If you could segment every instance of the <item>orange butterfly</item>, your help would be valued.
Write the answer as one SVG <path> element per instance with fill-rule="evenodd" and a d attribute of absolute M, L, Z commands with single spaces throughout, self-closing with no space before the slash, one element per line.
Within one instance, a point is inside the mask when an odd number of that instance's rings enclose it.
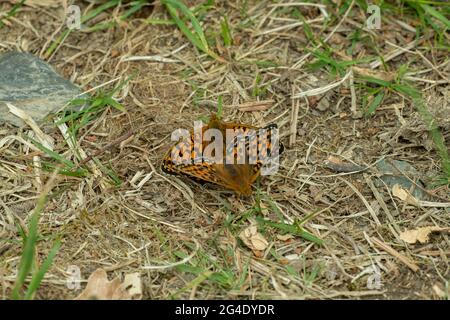
<path fill-rule="evenodd" d="M 200 131 L 191 131 L 188 136 L 182 139 L 169 150 L 163 160 L 162 169 L 165 173 L 184 176 L 201 183 L 213 183 L 234 191 L 248 197 L 252 192 L 251 185 L 261 173 L 262 166 L 267 164 L 269 160 L 278 159 L 284 148 L 278 141 L 276 124 L 271 124 L 261 129 L 256 127 L 240 124 L 222 122 L 213 114 L 208 124 L 202 126 Z M 222 144 L 221 148 L 214 149 L 209 156 L 205 155 L 210 145 L 216 142 Z M 215 132 L 210 128 L 221 134 L 213 140 L 208 135 L 208 131 Z M 224 138 L 231 130 L 233 134 L 231 141 Z M 224 160 L 220 161 L 220 154 Z M 223 149 L 223 155 L 220 150 Z"/>

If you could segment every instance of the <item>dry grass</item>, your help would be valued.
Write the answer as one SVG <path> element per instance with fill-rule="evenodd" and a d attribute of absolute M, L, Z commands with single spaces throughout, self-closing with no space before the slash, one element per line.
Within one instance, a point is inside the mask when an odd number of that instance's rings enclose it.
<path fill-rule="evenodd" d="M 159 2 L 145 7 L 123 21 L 118 19 L 128 8 L 128 4 L 117 5 L 87 23 L 88 27 L 114 18 L 117 23 L 106 30 L 72 32 L 49 54 L 48 50 L 65 28 L 62 7 L 25 6 L 0 29 L 0 51 L 23 50 L 43 57 L 62 74 L 84 89 L 109 90 L 134 75 L 115 95 L 127 112 L 108 107 L 80 129 L 73 144 L 66 142 L 62 129 L 50 124 L 46 132 L 55 140 L 55 152 L 90 171 L 84 178 L 58 175 L 40 219 L 36 264 L 42 263 L 57 236 L 61 236 L 61 247 L 35 298 L 40 299 L 72 299 L 81 291 L 66 289 L 67 267 L 78 265 L 84 280 L 100 266 L 116 276 L 140 271 L 145 299 L 317 299 L 332 298 L 437 299 L 448 293 L 450 241 L 447 233 L 434 234 L 428 244 L 407 244 L 398 238 L 402 231 L 422 226 L 450 227 L 449 207 L 414 207 L 399 200 L 380 181 L 376 163 L 383 159 L 405 160 L 417 168 L 431 202 L 449 202 L 449 186 L 432 184 L 444 170 L 426 126 L 408 95 L 388 88 L 373 116 L 362 116 L 361 105 L 374 100 L 374 85 L 360 79 L 365 75 L 389 80 L 396 77 L 401 66 L 409 66 L 404 79 L 419 89 L 447 144 L 450 140 L 449 113 L 449 35 L 429 28 L 416 39 L 419 19 L 405 11 L 403 16 L 395 15 L 392 8 L 383 13 L 382 30 L 362 29 L 367 15 L 355 2 L 332 1 L 338 5 L 311 6 L 276 3 L 269 1 L 217 1 L 213 7 L 199 11 L 207 38 L 216 42 L 210 46 L 225 62 L 198 51 L 174 25 L 147 23 L 146 19 L 170 19 L 166 10 Z M 160 161 L 171 144 L 170 135 L 177 128 L 192 128 L 193 121 L 217 111 L 218 96 L 223 96 L 223 118 L 259 126 L 277 122 L 286 148 L 278 174 L 260 179 L 259 192 L 248 198 L 240 198 L 219 187 L 200 185 L 160 173 Z M 17 129 L 4 124 L 0 129 L 0 290 L 7 300 L 16 279 L 23 244 L 17 225 L 25 227 L 42 189 L 51 174 L 37 165 L 56 160 L 16 139 L 28 135 L 29 128 Z M 251 252 L 239 238 L 240 231 L 255 223 L 270 245 L 264 252 Z M 284 237 L 284 226 L 306 219 L 303 228 L 325 241 L 322 246 L 296 236 Z M 226 15 L 234 44 L 226 47 L 221 37 L 219 21 Z M 328 49 L 336 67 L 310 68 Z M 357 170 L 329 165 L 330 155 Z M 102 167 L 110 168 L 122 181 L 118 187 Z M 375 279 L 374 267 L 380 271 L 381 287 L 367 285 Z M 261 222 L 261 218 L 286 225 L 279 227 Z M 0 4 L 0 12 L 7 12 L 12 5 Z M 358 59 L 358 67 L 344 64 Z M 308 25 L 300 23 L 299 12 Z M 83 2 L 82 12 L 89 9 Z"/>

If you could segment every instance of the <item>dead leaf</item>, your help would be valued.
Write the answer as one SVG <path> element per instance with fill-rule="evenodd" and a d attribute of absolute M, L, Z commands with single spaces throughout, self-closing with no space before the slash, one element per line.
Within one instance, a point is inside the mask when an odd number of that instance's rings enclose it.
<path fill-rule="evenodd" d="M 439 284 L 434 284 L 436 285 L 432 285 L 434 286 L 432 287 L 437 296 L 441 299 L 444 299 L 446 297 L 446 293 L 445 292 L 441 287 Z"/>
<path fill-rule="evenodd" d="M 75 298 L 75 300 L 119 300 L 142 299 L 142 288 L 139 274 L 135 273 L 126 275 L 123 283 L 121 283 L 120 279 L 116 278 L 111 281 L 108 280 L 107 274 L 104 269 L 99 268 L 89 276 L 86 287 L 80 295 Z"/>
<path fill-rule="evenodd" d="M 50 136 L 44 133 L 40 128 L 35 121 L 28 113 L 21 109 L 7 102 L 6 103 L 6 104 L 10 112 L 21 119 L 29 126 L 30 126 L 33 131 L 41 144 L 45 145 L 44 146 L 52 151 L 54 150 L 54 145 L 55 143 L 53 137 Z"/>
<path fill-rule="evenodd" d="M 274 104 L 274 100 L 264 100 L 262 101 L 254 101 L 241 104 L 237 106 L 240 111 L 263 111 L 269 108 Z"/>
<path fill-rule="evenodd" d="M 268 246 L 268 242 L 267 241 L 257 230 L 256 226 L 249 226 L 241 232 L 239 236 L 246 246 L 253 250 L 261 251 L 265 250 Z"/>
<path fill-rule="evenodd" d="M 111 281 L 108 281 L 106 270 L 98 269 L 89 276 L 87 284 L 85 290 L 74 300 L 111 300 L 115 297 L 122 295 L 120 284 L 120 280 L 117 278 Z"/>
<path fill-rule="evenodd" d="M 262 202 L 260 202 L 260 206 L 261 212 L 262 215 L 267 216 L 269 213 L 269 209 L 267 205 Z"/>
<path fill-rule="evenodd" d="M 410 230 L 406 230 L 399 235 L 400 239 L 401 239 L 406 242 L 412 244 L 416 243 L 418 241 L 421 243 L 425 243 L 429 241 L 429 237 L 430 233 L 434 232 L 443 231 L 447 229 L 448 228 L 442 228 L 434 226 L 427 226 L 429 227 L 424 227 L 416 229 Z"/>
<path fill-rule="evenodd" d="M 300 259 L 300 255 L 298 254 L 288 254 L 290 255 L 286 255 L 284 258 L 290 261 L 295 261 Z"/>
<path fill-rule="evenodd" d="M 329 156 L 327 160 L 324 163 L 325 166 L 330 169 L 337 172 L 349 172 L 360 171 L 364 169 L 364 167 L 357 165 L 352 163 L 344 162 L 339 158 L 334 156 Z"/>
<path fill-rule="evenodd" d="M 129 274 L 125 275 L 124 280 L 122 284 L 122 289 L 124 289 L 133 300 L 141 300 L 142 298 L 142 287 L 140 275 L 139 273 L 131 273 L 133 274 Z"/>
<path fill-rule="evenodd" d="M 25 5 L 32 6 L 51 7 L 58 7 L 63 6 L 65 1 L 63 0 L 27 0 L 25 3 Z M 16 1 L 14 1 L 14 3 L 18 3 L 20 1 L 18 0 Z"/>
<path fill-rule="evenodd" d="M 281 240 L 282 241 L 287 241 L 294 238 L 295 237 L 291 234 L 286 234 L 284 235 L 277 235 L 277 239 Z"/>
<path fill-rule="evenodd" d="M 255 257 L 260 258 L 262 258 L 264 255 L 264 251 L 254 250 L 252 250 L 252 251 L 255 256 Z"/>
<path fill-rule="evenodd" d="M 379 79 L 387 81 L 391 81 L 395 79 L 396 75 L 395 73 L 391 72 L 380 71 L 376 71 L 367 68 L 353 67 L 353 71 L 357 74 L 366 77 L 370 77 Z"/>
<path fill-rule="evenodd" d="M 392 188 L 392 192 L 394 196 L 395 196 L 401 200 L 406 202 L 407 203 L 415 206 L 419 206 L 419 201 L 406 190 L 399 185 L 400 184 L 395 184 Z"/>

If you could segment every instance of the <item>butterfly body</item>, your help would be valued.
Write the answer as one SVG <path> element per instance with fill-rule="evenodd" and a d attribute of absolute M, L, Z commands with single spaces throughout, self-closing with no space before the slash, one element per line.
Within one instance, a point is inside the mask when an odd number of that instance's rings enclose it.
<path fill-rule="evenodd" d="M 252 191 L 251 187 L 253 182 L 257 179 L 261 172 L 261 168 L 264 163 L 261 159 L 261 155 L 266 155 L 271 153 L 266 151 L 260 152 L 267 147 L 271 147 L 261 144 L 270 144 L 270 135 L 272 130 L 276 129 L 276 125 L 272 124 L 262 129 L 269 130 L 269 139 L 263 139 L 259 136 L 253 133 L 260 129 L 256 127 L 247 125 L 223 122 L 213 115 L 208 124 L 203 126 L 200 131 L 194 132 L 191 131 L 188 138 L 180 141 L 171 148 L 163 159 L 162 168 L 163 172 L 170 174 L 185 176 L 199 183 L 211 183 L 222 186 L 245 196 L 251 195 Z M 209 129 L 214 129 L 222 135 L 218 143 L 222 144 L 222 148 L 215 149 L 210 155 L 205 155 L 211 143 L 218 142 L 213 139 L 206 141 L 199 136 L 205 138 Z M 249 134 L 253 134 L 253 140 L 243 142 L 239 143 L 241 137 L 244 137 Z M 234 139 L 229 141 L 225 138 L 231 129 L 235 135 Z M 277 154 L 281 154 L 283 148 L 281 144 Z M 175 161 L 174 156 L 179 157 L 182 161 Z M 222 157 L 215 157 L 218 155 Z M 241 154 L 243 157 L 239 158 Z"/>

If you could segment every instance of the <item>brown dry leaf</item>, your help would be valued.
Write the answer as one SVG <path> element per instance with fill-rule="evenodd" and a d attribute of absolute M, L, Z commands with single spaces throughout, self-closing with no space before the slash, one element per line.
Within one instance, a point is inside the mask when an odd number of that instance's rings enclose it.
<path fill-rule="evenodd" d="M 406 242 L 412 244 L 416 243 L 418 241 L 421 243 L 425 243 L 429 241 L 429 234 L 433 232 L 443 231 L 447 228 L 443 228 L 434 226 L 427 226 L 429 227 L 424 227 L 416 229 L 410 230 L 406 230 L 399 235 L 400 239 L 401 239 Z"/>
<path fill-rule="evenodd" d="M 255 256 L 255 257 L 260 258 L 262 258 L 264 255 L 264 251 L 254 250 L 252 251 Z"/>
<path fill-rule="evenodd" d="M 441 287 L 439 284 L 434 284 L 436 285 L 432 285 L 434 286 L 432 287 L 437 296 L 441 299 L 444 299 L 446 297 L 446 293 L 445 292 Z"/>
<path fill-rule="evenodd" d="M 260 202 L 260 206 L 261 212 L 262 215 L 267 216 L 269 213 L 269 209 L 267 205 L 262 202 Z"/>
<path fill-rule="evenodd" d="M 357 165 L 352 163 L 344 162 L 339 158 L 334 156 L 329 156 L 325 162 L 324 163 L 325 167 L 337 172 L 350 172 L 359 171 L 364 169 L 364 167 Z"/>
<path fill-rule="evenodd" d="M 67 6 L 67 1 L 63 0 L 27 0 L 26 2 L 25 0 L 25 5 L 32 6 L 51 7 L 60 7 L 64 6 L 65 3 L 65 1 Z M 17 0 L 15 1 L 13 1 L 11 2 L 16 4 L 21 1 Z"/>
<path fill-rule="evenodd" d="M 389 72 L 380 71 L 376 71 L 367 68 L 353 67 L 353 71 L 357 74 L 361 75 L 362 76 L 375 78 L 387 81 L 389 81 L 389 82 L 394 80 L 396 76 L 395 73 Z"/>
<path fill-rule="evenodd" d="M 261 251 L 265 250 L 268 246 L 268 242 L 267 241 L 257 230 L 256 226 L 249 226 L 241 232 L 239 236 L 241 239 L 246 245 L 248 247 L 253 250 Z"/>
<path fill-rule="evenodd" d="M 120 279 L 116 278 L 111 281 L 108 280 L 107 274 L 104 269 L 99 268 L 90 275 L 86 287 L 80 295 L 75 298 L 75 300 L 119 300 L 142 299 L 142 291 L 140 277 L 138 273 L 130 274 L 126 275 L 123 283 L 121 283 Z"/>
<path fill-rule="evenodd" d="M 245 103 L 238 105 L 238 109 L 241 111 L 263 111 L 270 108 L 274 103 L 274 100 L 265 100 L 261 101 L 254 101 Z"/>
<path fill-rule="evenodd" d="M 282 241 L 287 241 L 292 239 L 295 237 L 291 234 L 286 234 L 284 235 L 277 235 L 277 239 L 281 240 Z"/>
<path fill-rule="evenodd" d="M 124 280 L 122 284 L 122 289 L 124 289 L 133 300 L 141 300 L 142 298 L 142 287 L 140 275 L 138 272 L 134 273 L 125 275 Z"/>
<path fill-rule="evenodd" d="M 400 184 L 395 184 L 392 189 L 392 194 L 401 200 L 404 201 L 409 204 L 416 206 L 419 206 L 419 201 L 406 190 L 399 185 Z"/>

